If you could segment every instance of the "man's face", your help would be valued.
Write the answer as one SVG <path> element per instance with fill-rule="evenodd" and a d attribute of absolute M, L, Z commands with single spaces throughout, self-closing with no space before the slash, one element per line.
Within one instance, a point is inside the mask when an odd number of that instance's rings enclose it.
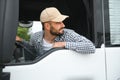
<path fill-rule="evenodd" d="M 64 32 L 64 30 L 63 30 L 65 26 L 63 22 L 51 22 L 49 23 L 50 25 L 50 33 L 53 35 L 58 36 L 63 34 Z"/>

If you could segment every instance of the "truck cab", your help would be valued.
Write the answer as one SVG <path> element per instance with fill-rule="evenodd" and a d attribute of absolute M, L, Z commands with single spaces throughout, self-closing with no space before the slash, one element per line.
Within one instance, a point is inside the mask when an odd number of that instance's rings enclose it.
<path fill-rule="evenodd" d="M 120 6 L 119 5 L 120 1 L 116 0 L 79 0 L 75 1 L 71 0 L 33 0 L 0 0 L 0 80 L 24 80 L 28 79 L 29 80 L 62 80 L 120 80 L 120 65 L 119 61 L 120 55 L 120 27 L 119 29 L 120 19 L 119 10 Z M 44 8 L 52 6 L 53 6 L 59 9 L 61 13 L 71 16 L 63 22 L 66 26 L 66 28 L 72 29 L 78 33 L 78 34 L 82 35 L 91 40 L 94 44 L 96 48 L 96 52 L 92 54 L 86 54 L 78 53 L 74 51 L 61 48 L 55 48 L 51 49 L 41 56 L 36 56 L 34 52 L 32 52 L 26 47 L 20 43 L 15 41 L 16 36 L 18 33 L 20 28 L 21 33 L 19 34 L 23 33 L 22 36 L 26 38 L 25 35 L 27 35 L 28 42 L 29 40 L 30 34 L 34 33 L 34 31 L 30 31 L 38 27 L 37 31 L 38 30 L 42 30 L 42 28 L 41 24 L 39 20 L 40 13 Z"/>

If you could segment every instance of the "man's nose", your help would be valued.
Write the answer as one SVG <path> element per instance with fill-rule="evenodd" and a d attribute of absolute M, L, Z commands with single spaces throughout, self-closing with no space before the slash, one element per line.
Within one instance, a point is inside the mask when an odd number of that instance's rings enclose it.
<path fill-rule="evenodd" d="M 61 26 L 64 27 L 65 27 L 65 25 L 62 21 L 61 23 Z"/>

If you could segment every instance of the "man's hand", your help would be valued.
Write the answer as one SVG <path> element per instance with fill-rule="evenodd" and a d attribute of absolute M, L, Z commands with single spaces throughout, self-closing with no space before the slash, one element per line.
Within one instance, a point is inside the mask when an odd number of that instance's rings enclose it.
<path fill-rule="evenodd" d="M 53 44 L 53 48 L 59 47 L 64 48 L 65 46 L 65 42 L 56 42 Z"/>
<path fill-rule="evenodd" d="M 16 36 L 16 41 L 17 41 L 21 42 L 22 40 L 23 39 L 18 36 Z"/>

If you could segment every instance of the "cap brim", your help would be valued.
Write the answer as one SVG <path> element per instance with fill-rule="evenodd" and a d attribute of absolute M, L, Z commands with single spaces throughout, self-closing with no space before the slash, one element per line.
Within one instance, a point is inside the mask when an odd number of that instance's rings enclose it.
<path fill-rule="evenodd" d="M 65 20 L 65 19 L 69 17 L 70 16 L 64 15 L 59 15 L 58 17 L 52 20 L 52 21 L 57 22 L 61 22 Z"/>

